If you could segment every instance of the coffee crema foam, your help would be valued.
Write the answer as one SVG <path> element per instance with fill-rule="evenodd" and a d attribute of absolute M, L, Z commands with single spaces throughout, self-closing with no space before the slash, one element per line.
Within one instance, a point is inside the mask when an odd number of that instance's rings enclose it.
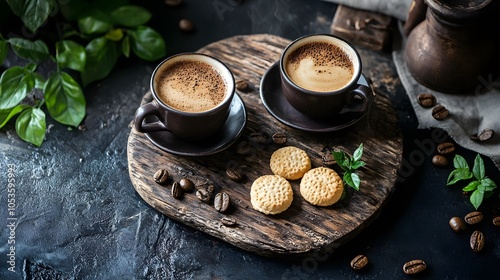
<path fill-rule="evenodd" d="M 312 91 L 323 92 L 328 92 L 340 89 L 347 85 L 353 76 L 354 68 L 352 61 L 346 53 L 339 47 L 333 44 L 325 42 L 312 42 L 304 45 L 298 48 L 291 53 L 285 63 L 285 69 L 287 74 L 294 83 L 301 87 Z"/>
<path fill-rule="evenodd" d="M 202 61 L 184 60 L 172 64 L 158 74 L 156 85 L 157 96 L 166 104 L 175 109 L 186 112 L 200 112 L 207 111 L 215 107 L 224 100 L 226 93 L 226 87 L 225 82 L 220 74 L 210 65 Z"/>

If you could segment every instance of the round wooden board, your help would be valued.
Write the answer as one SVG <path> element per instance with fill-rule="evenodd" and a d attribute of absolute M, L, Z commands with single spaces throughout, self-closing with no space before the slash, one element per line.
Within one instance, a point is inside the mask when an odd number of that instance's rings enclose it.
<path fill-rule="evenodd" d="M 178 156 L 162 151 L 151 143 L 144 135 L 132 129 L 127 146 L 129 173 L 134 188 L 147 203 L 166 216 L 246 250 L 265 256 L 299 257 L 331 250 L 343 244 L 359 233 L 376 218 L 393 191 L 402 157 L 402 137 L 398 127 L 396 114 L 387 98 L 377 95 L 367 116 L 352 126 L 339 131 L 317 134 L 293 129 L 279 122 L 268 113 L 260 100 L 259 87 L 262 76 L 269 67 L 278 60 L 281 52 L 290 41 L 273 35 L 261 34 L 232 37 L 213 43 L 198 51 L 220 59 L 232 70 L 236 80 L 247 80 L 251 90 L 239 93 L 245 104 L 248 116 L 246 126 L 239 140 L 224 151 L 211 156 L 199 157 Z M 250 202 L 250 188 L 253 181 L 261 175 L 270 174 L 269 160 L 272 152 L 284 145 L 290 145 L 304 149 L 311 158 L 313 167 L 323 166 L 322 157 L 335 149 L 341 149 L 351 154 L 361 143 L 365 144 L 363 158 L 367 165 L 360 169 L 361 185 L 360 192 L 349 188 L 345 199 L 331 207 L 318 207 L 310 205 L 300 196 L 299 181 L 291 181 L 295 196 L 291 207 L 280 215 L 268 216 L 254 210 Z M 173 199 L 170 190 L 172 183 L 184 177 L 192 179 L 198 187 L 215 185 L 215 193 L 223 191 L 230 195 L 232 202 L 230 212 L 218 213 L 212 203 L 204 203 L 197 199 L 195 193 L 187 193 L 180 199 Z M 153 175 L 160 167 L 169 170 L 171 178 L 165 187 L 154 182 Z M 225 171 L 230 166 L 245 174 L 243 181 L 235 182 L 228 178 Z M 283 145 L 275 144 L 270 137 L 275 133 L 285 133 L 288 141 Z M 237 220 L 236 226 L 224 226 L 220 220 L 226 216 Z M 141 104 L 152 100 L 149 91 L 144 97 Z M 242 154 L 238 147 L 249 147 L 248 153 Z M 338 173 L 343 174 L 337 166 L 332 166 Z"/>

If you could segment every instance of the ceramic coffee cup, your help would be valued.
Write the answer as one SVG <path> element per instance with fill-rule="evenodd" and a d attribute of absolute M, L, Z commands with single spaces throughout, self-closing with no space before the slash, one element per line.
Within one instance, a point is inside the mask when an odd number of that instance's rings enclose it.
<path fill-rule="evenodd" d="M 136 130 L 143 133 L 159 131 L 168 131 L 183 140 L 192 141 L 202 140 L 211 136 L 219 130 L 227 120 L 235 90 L 235 82 L 231 71 L 220 61 L 208 55 L 197 53 L 182 53 L 170 57 L 161 62 L 153 72 L 150 82 L 150 89 L 154 100 L 138 108 L 135 115 L 134 124 Z M 150 121 L 144 122 L 147 117 Z"/>
<path fill-rule="evenodd" d="M 279 61 L 282 89 L 285 98 L 295 109 L 304 114 L 314 118 L 332 117 L 336 114 L 347 112 L 364 112 L 368 109 L 370 96 L 373 94 L 368 86 L 357 84 L 362 72 L 362 64 L 359 54 L 351 44 L 341 38 L 328 34 L 315 34 L 305 36 L 297 39 L 288 45 L 283 52 Z M 361 106 L 359 101 L 354 99 L 361 99 Z"/>

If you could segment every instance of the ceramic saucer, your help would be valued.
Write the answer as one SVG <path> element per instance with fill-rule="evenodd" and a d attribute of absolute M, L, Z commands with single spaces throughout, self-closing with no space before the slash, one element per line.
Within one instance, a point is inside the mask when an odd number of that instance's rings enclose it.
<path fill-rule="evenodd" d="M 187 156 L 205 156 L 214 154 L 223 151 L 235 142 L 243 132 L 247 119 L 247 115 L 244 103 L 240 96 L 235 93 L 231 106 L 229 116 L 224 125 L 215 135 L 207 139 L 195 142 L 191 142 L 180 139 L 167 131 L 150 132 L 145 134 L 150 141 L 160 149 L 173 154 Z M 151 122 L 156 122 L 155 117 L 147 117 L 145 120 L 146 123 Z"/>
<path fill-rule="evenodd" d="M 312 118 L 301 113 L 291 106 L 282 94 L 280 73 L 279 66 L 279 62 L 275 62 L 266 72 L 262 78 L 260 86 L 260 96 L 262 101 L 268 112 L 278 120 L 288 126 L 305 131 L 316 132 L 327 132 L 336 131 L 348 127 L 352 125 L 364 117 L 373 102 L 373 95 L 369 96 L 367 109 L 363 112 L 341 112 L 329 118 L 320 119 Z M 365 77 L 362 74 L 357 84 L 369 86 Z M 352 105 L 357 106 L 358 104 Z"/>

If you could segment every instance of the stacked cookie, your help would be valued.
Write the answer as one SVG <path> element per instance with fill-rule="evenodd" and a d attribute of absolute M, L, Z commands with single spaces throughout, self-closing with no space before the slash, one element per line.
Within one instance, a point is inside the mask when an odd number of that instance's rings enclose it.
<path fill-rule="evenodd" d="M 252 206 L 256 210 L 265 214 L 278 214 L 289 208 L 293 200 L 293 192 L 291 184 L 288 180 L 296 180 L 301 179 L 300 186 L 300 192 L 303 198 L 308 202 L 314 205 L 321 206 L 329 206 L 337 202 L 340 198 L 344 188 L 342 180 L 334 170 L 324 167 L 319 167 L 311 169 L 311 160 L 305 151 L 296 147 L 288 146 L 276 150 L 272 155 L 270 161 L 270 166 L 274 175 L 264 175 L 256 179 L 252 184 L 250 193 Z"/>

